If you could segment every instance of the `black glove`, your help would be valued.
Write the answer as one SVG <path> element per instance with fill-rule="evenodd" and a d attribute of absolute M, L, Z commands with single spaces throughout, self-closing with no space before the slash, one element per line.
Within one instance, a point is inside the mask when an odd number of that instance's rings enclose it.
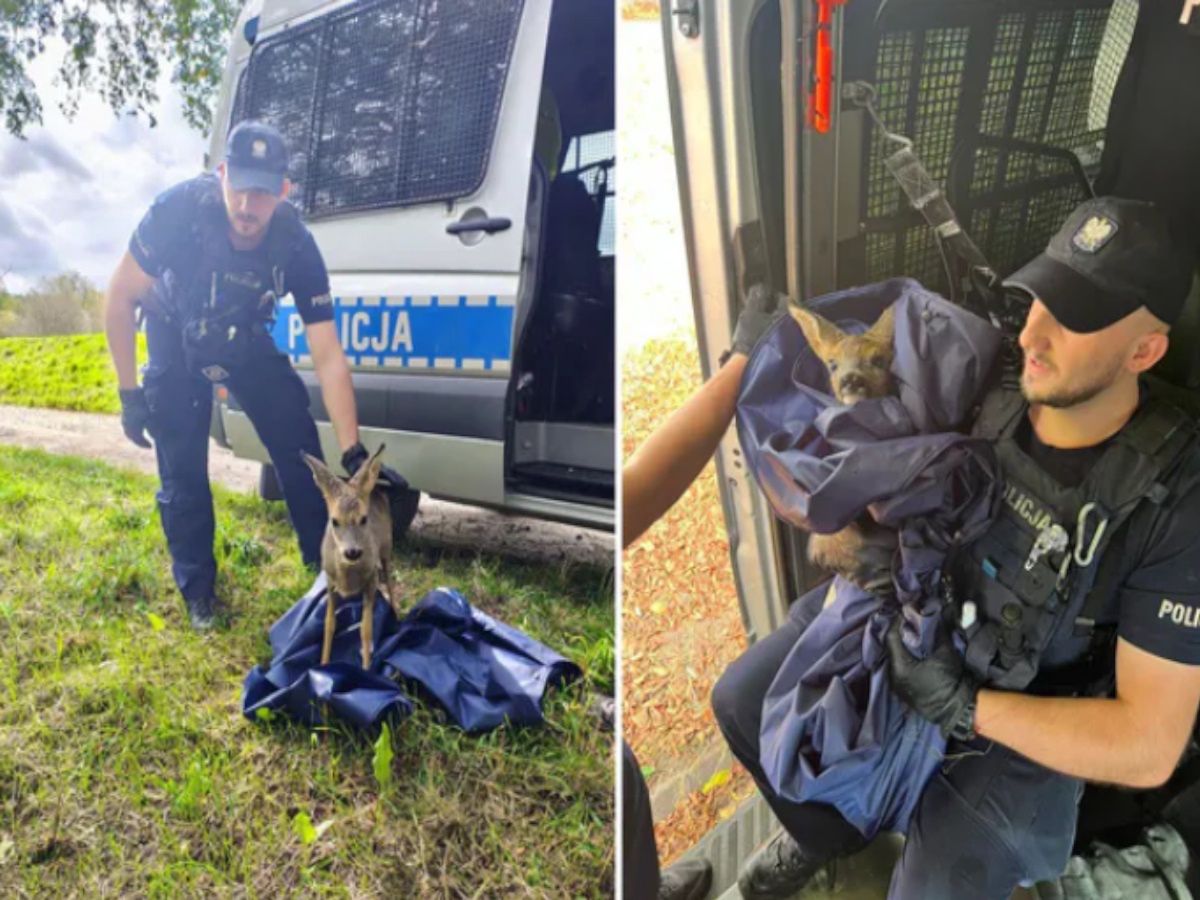
<path fill-rule="evenodd" d="M 151 414 L 142 387 L 132 389 L 119 389 L 119 396 L 122 409 L 121 416 L 122 429 L 127 437 L 135 444 L 144 448 L 151 448 L 151 444 L 143 434 L 148 430 Z"/>
<path fill-rule="evenodd" d="M 370 455 L 361 442 L 357 442 L 343 453 L 341 460 L 343 468 L 352 477 L 369 458 Z M 403 490 L 409 487 L 407 480 L 391 467 L 381 464 L 380 473 L 377 484 L 385 489 L 396 489 Z"/>
<path fill-rule="evenodd" d="M 924 659 L 918 659 L 910 653 L 902 640 L 902 618 L 897 616 L 887 632 L 892 690 L 911 708 L 924 718 L 939 726 L 944 737 L 953 737 L 963 740 L 974 737 L 975 707 L 979 684 L 966 669 L 961 655 L 955 648 L 946 629 L 940 626 L 933 652 Z"/>
<path fill-rule="evenodd" d="M 737 353 L 748 354 L 768 327 L 785 313 L 788 302 L 786 295 L 773 292 L 765 284 L 755 284 L 749 288 L 744 307 L 738 317 L 732 339 L 730 354 Z"/>

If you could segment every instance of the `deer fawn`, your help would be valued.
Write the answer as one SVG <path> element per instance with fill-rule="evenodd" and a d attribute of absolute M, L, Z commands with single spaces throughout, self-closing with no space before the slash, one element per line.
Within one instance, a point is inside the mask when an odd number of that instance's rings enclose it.
<path fill-rule="evenodd" d="M 369 670 L 372 652 L 374 601 L 379 585 L 383 584 L 387 601 L 391 603 L 390 561 L 392 545 L 392 525 L 390 509 L 385 492 L 375 489 L 381 466 L 380 455 L 385 448 L 381 447 L 348 481 L 341 480 L 321 461 L 305 453 L 304 457 L 327 504 L 329 518 L 321 549 L 321 562 L 328 581 L 328 592 L 321 666 L 329 663 L 335 626 L 336 605 L 341 599 L 361 593 L 363 600 L 361 623 L 361 652 L 363 668 Z"/>
<path fill-rule="evenodd" d="M 852 405 L 862 400 L 887 396 L 894 388 L 890 367 L 894 357 L 894 307 L 889 306 L 870 329 L 861 335 L 849 335 L 831 322 L 808 310 L 790 304 L 789 311 L 800 327 L 809 345 L 828 370 L 833 395 L 840 404 Z M 890 577 L 882 574 L 890 569 L 890 561 L 896 545 L 896 534 L 864 517 L 840 531 L 832 534 L 811 534 L 808 543 L 808 557 L 815 565 L 840 574 L 869 592 L 890 588 Z"/>

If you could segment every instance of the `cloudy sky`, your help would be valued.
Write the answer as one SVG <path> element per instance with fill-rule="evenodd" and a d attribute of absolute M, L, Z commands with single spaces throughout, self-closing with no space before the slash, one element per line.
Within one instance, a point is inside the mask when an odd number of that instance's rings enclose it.
<path fill-rule="evenodd" d="M 20 294 L 42 277 L 74 268 L 102 288 L 123 251 L 130 234 L 156 194 L 201 170 L 206 141 L 183 121 L 180 97 L 165 78 L 161 84 L 157 126 L 151 129 L 144 118 L 118 117 L 96 97 L 84 96 L 74 120 L 69 123 L 57 107 L 63 93 L 54 85 L 54 68 L 62 48 L 59 44 L 37 61 L 31 71 L 39 89 L 44 107 L 44 125 L 28 128 L 22 141 L 0 128 L 0 271 L 7 289 Z"/>

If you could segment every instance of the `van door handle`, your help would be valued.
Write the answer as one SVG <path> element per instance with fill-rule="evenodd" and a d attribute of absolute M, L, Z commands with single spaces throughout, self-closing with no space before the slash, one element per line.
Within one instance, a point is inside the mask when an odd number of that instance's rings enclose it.
<path fill-rule="evenodd" d="M 484 232 L 490 234 L 507 230 L 512 226 L 512 220 L 506 217 L 488 217 L 482 218 L 464 219 L 448 224 L 445 229 L 447 234 L 456 235 L 473 232 Z"/>

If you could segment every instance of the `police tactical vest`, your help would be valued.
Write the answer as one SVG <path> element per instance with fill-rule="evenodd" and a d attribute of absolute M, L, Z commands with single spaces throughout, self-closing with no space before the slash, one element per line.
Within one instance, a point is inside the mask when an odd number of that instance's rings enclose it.
<path fill-rule="evenodd" d="M 175 319 L 181 328 L 188 367 L 216 381 L 224 380 L 229 370 L 243 364 L 252 352 L 254 337 L 264 335 L 275 314 L 276 301 L 287 293 L 283 270 L 305 234 L 297 212 L 291 204 L 284 201 L 277 206 L 262 245 L 253 252 L 236 252 L 229 242 L 227 217 L 219 181 L 214 175 L 198 178 L 198 197 L 190 238 L 197 251 L 193 266 L 166 274 L 159 287 L 161 304 L 170 319 Z"/>
<path fill-rule="evenodd" d="M 1179 465 L 1195 447 L 1196 430 L 1189 415 L 1151 391 L 1127 425 L 1110 442 L 1078 488 L 1067 488 L 1055 481 L 1019 447 L 1015 436 L 1029 408 L 1018 390 L 999 388 L 987 395 L 972 433 L 992 441 L 1005 479 L 1003 499 L 993 524 L 982 538 L 962 550 L 950 565 L 952 599 L 958 607 L 968 669 L 988 684 L 999 689 L 1022 690 L 1031 684 L 1042 665 L 1067 666 L 1088 652 L 1096 610 L 1115 589 L 1114 560 L 1128 541 L 1114 538 L 1138 511 L 1142 529 L 1178 486 Z"/>

